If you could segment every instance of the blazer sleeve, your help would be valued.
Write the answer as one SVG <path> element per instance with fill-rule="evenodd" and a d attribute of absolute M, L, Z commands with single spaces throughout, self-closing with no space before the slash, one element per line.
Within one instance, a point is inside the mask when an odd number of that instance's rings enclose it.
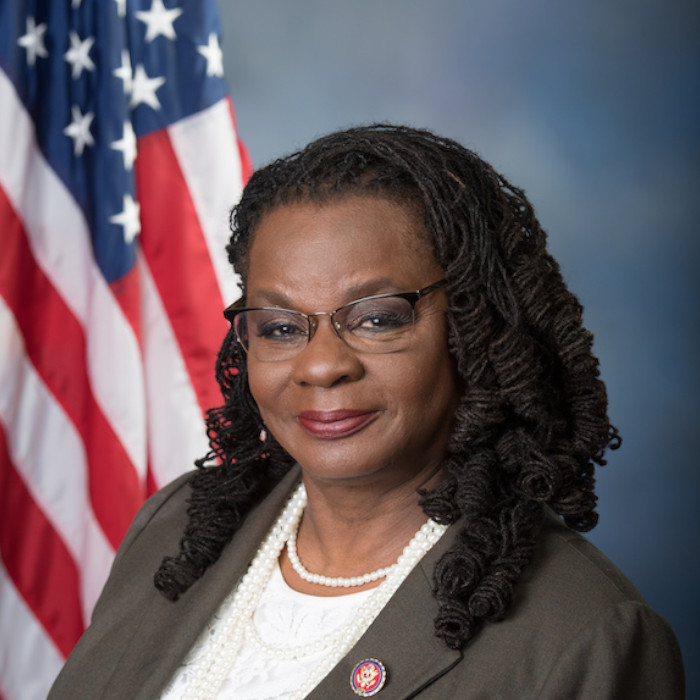
<path fill-rule="evenodd" d="M 685 700 L 684 669 L 680 650 L 676 638 L 665 620 L 642 602 L 629 600 L 620 603 L 603 615 L 597 615 L 573 637 L 554 660 L 538 691 L 532 695 L 540 699 L 573 698 L 587 700 Z"/>

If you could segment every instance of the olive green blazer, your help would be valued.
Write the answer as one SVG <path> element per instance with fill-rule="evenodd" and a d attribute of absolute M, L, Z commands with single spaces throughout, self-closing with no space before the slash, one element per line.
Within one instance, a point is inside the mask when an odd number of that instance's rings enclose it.
<path fill-rule="evenodd" d="M 487 625 L 463 652 L 449 649 L 433 635 L 433 621 L 438 610 L 430 589 L 434 565 L 457 534 L 454 526 L 419 563 L 361 639 L 308 697 L 313 700 L 353 700 L 350 676 L 355 665 L 368 657 L 380 660 L 387 669 L 387 682 L 377 695 L 379 700 L 417 698 L 421 700 L 550 699 L 622 700 L 683 699 L 684 679 L 679 647 L 667 623 L 652 611 L 625 577 L 591 544 L 551 515 L 542 533 L 534 557 L 517 585 L 513 604 L 504 621 Z M 245 570 L 298 478 L 298 470 L 293 470 L 260 506 L 251 513 L 217 562 L 175 603 L 167 600 L 153 588 L 153 575 L 164 555 L 175 553 L 186 522 L 187 477 L 180 478 L 156 494 L 139 512 L 120 549 L 89 626 L 49 693 L 49 700 L 152 700 L 158 697 L 205 625 Z"/>

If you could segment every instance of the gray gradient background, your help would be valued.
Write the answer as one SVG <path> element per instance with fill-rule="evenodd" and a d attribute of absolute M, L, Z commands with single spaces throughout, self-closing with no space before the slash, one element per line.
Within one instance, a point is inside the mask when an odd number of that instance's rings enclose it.
<path fill-rule="evenodd" d="M 628 574 L 651 604 L 670 621 L 681 642 L 687 669 L 689 698 L 700 698 L 698 510 L 698 284 L 697 280 L 700 146 L 700 4 L 687 0 L 589 0 L 580 3 L 563 0 L 343 0 L 256 0 L 248 3 L 221 0 L 225 68 L 238 115 L 239 130 L 257 166 L 301 146 L 320 134 L 354 124 L 385 120 L 427 127 L 470 146 L 528 193 L 550 238 L 550 249 L 561 264 L 567 282 L 583 302 L 609 391 L 611 416 L 623 435 L 623 446 L 598 473 L 601 523 L 589 537 Z"/>

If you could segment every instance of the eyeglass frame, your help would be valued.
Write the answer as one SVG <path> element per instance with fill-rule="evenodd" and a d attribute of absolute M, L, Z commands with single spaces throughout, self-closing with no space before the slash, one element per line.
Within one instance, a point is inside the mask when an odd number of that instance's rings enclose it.
<path fill-rule="evenodd" d="M 419 290 L 397 293 L 386 293 L 367 296 L 346 303 L 330 312 L 317 312 L 310 314 L 295 310 L 281 307 L 236 307 L 239 301 L 233 303 L 224 309 L 223 315 L 230 323 L 235 332 L 237 341 L 247 354 L 249 351 L 239 336 L 234 324 L 235 318 L 242 313 L 250 311 L 267 311 L 288 312 L 304 318 L 308 325 L 309 330 L 305 347 L 310 343 L 318 328 L 318 322 L 312 323 L 311 319 L 320 316 L 328 316 L 334 331 L 339 338 L 350 347 L 352 347 L 342 334 L 340 324 L 334 320 L 334 316 L 340 311 L 356 304 L 377 299 L 397 297 L 408 301 L 414 314 L 416 305 L 419 300 L 447 284 L 447 280 L 444 278 Z M 372 354 L 383 354 L 380 352 Z"/>

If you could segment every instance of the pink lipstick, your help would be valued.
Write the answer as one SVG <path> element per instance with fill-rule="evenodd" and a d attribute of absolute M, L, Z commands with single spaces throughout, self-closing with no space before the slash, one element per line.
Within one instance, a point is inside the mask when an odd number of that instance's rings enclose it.
<path fill-rule="evenodd" d="M 335 439 L 349 436 L 360 430 L 372 421 L 380 414 L 376 411 L 339 409 L 332 411 L 303 411 L 297 417 L 297 421 L 307 434 L 320 439 Z"/>

